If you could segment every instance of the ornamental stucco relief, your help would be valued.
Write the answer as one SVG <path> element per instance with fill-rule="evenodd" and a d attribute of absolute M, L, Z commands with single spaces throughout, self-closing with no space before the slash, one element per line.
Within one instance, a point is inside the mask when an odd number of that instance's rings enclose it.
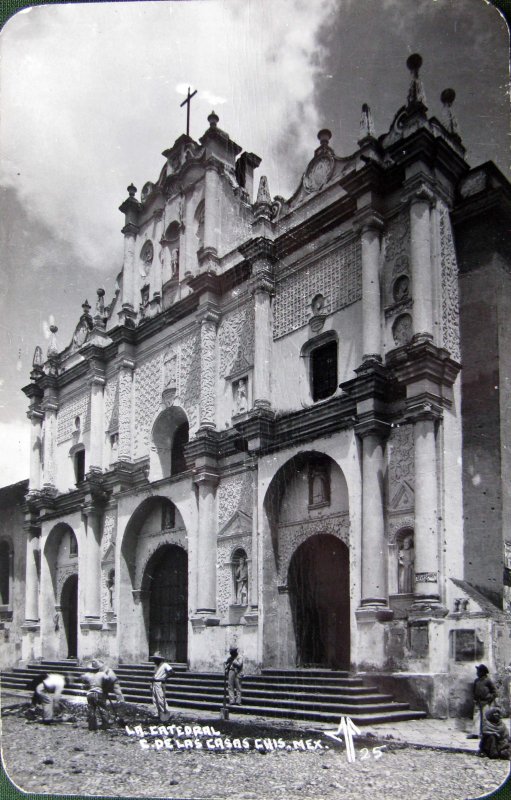
<path fill-rule="evenodd" d="M 460 360 L 459 323 L 459 303 L 458 280 L 458 268 L 448 209 L 442 204 L 440 208 L 440 230 L 441 264 L 442 340 L 443 347 L 450 352 L 452 359 Z"/>
<path fill-rule="evenodd" d="M 135 372 L 135 414 L 136 424 L 134 434 L 134 458 L 148 454 L 151 430 L 152 425 L 160 407 L 162 390 L 162 361 L 163 357 L 161 353 L 156 356 L 144 362 L 138 366 Z"/>
<path fill-rule="evenodd" d="M 383 239 L 384 261 L 383 267 L 385 298 L 385 306 L 395 302 L 394 293 L 394 285 L 397 278 L 402 275 L 406 275 L 410 282 L 410 261 L 409 254 L 410 232 L 410 223 L 408 211 L 404 211 L 389 222 Z M 409 295 L 413 292 L 413 286 L 407 290 Z"/>
<path fill-rule="evenodd" d="M 312 536 L 320 534 L 330 534 L 341 540 L 349 547 L 350 529 L 349 512 L 338 514 L 307 521 L 278 526 L 279 555 L 278 574 L 278 585 L 287 585 L 287 579 L 290 561 L 294 553 L 299 546 Z"/>
<path fill-rule="evenodd" d="M 221 481 L 218 490 L 218 521 L 220 529 L 233 516 L 236 511 L 242 510 L 251 516 L 252 510 L 252 496 L 253 486 L 251 473 L 247 472 L 228 477 Z"/>
<path fill-rule="evenodd" d="M 219 325 L 218 334 L 220 365 L 220 377 L 226 378 L 227 376 L 240 374 L 253 365 L 254 351 L 254 330 L 253 307 L 250 303 L 225 316 Z"/>
<path fill-rule="evenodd" d="M 72 438 L 73 432 L 75 429 L 75 421 L 76 417 L 80 417 L 82 432 L 90 429 L 90 396 L 88 392 L 70 401 L 64 401 L 61 405 L 58 412 L 57 427 L 57 443 L 59 444 Z"/>
<path fill-rule="evenodd" d="M 104 423 L 105 431 L 110 432 L 114 432 L 118 430 L 119 420 L 118 421 L 119 411 L 119 387 L 118 378 L 107 381 L 104 391 Z"/>
<path fill-rule="evenodd" d="M 274 326 L 273 339 L 277 339 L 308 324 L 312 312 L 310 304 L 315 295 L 321 294 L 325 302 L 323 313 L 329 314 L 349 305 L 361 298 L 361 289 L 362 283 L 360 242 L 352 241 L 325 256 L 316 263 L 305 267 L 281 281 L 276 288 L 274 311 Z"/>
<path fill-rule="evenodd" d="M 249 554 L 251 546 L 251 539 L 249 534 L 240 534 L 240 536 L 235 538 L 235 542 L 231 539 L 225 542 L 219 541 L 217 553 L 217 608 L 220 614 L 225 615 L 228 611 L 230 605 L 234 603 L 233 569 L 231 562 L 232 555 L 234 550 L 241 547 Z"/>

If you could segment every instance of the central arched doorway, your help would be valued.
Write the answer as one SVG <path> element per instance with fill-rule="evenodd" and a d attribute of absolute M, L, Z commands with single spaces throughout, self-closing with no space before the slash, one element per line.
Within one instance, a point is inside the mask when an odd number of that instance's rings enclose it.
<path fill-rule="evenodd" d="M 327 667 L 337 669 L 349 669 L 350 663 L 349 586 L 349 552 L 347 546 L 338 538 L 329 534 L 319 534 L 308 539 L 299 546 L 291 558 L 288 574 L 288 586 L 296 645 L 297 665 L 303 667 Z"/>
<path fill-rule="evenodd" d="M 66 640 L 67 650 L 67 658 L 77 658 L 77 651 L 78 609 L 78 576 L 76 573 L 69 576 L 64 582 L 61 593 L 61 602 L 60 602 L 62 618 Z"/>
<path fill-rule="evenodd" d="M 149 655 L 158 650 L 167 659 L 173 662 L 187 662 L 188 612 L 188 559 L 186 551 L 177 545 L 162 545 L 151 557 L 146 568 L 144 578 L 144 586 L 148 594 Z"/>

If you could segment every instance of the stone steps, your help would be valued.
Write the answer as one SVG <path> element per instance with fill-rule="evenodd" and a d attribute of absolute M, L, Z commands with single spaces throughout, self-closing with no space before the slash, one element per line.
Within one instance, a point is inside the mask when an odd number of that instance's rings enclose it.
<path fill-rule="evenodd" d="M 316 669 L 312 670 L 288 670 L 266 669 L 259 675 L 245 676 L 243 680 L 243 706 L 231 707 L 232 712 L 238 714 L 338 723 L 342 715 L 348 715 L 359 725 L 421 718 L 426 716 L 425 712 L 411 710 L 408 704 L 395 702 L 391 695 L 380 693 L 376 687 L 365 685 L 362 678 L 347 673 Z M 173 673 L 166 686 L 167 698 L 170 706 L 197 711 L 219 711 L 222 704 L 224 679 L 222 673 L 196 673 L 187 671 L 183 664 L 175 664 Z M 86 668 L 71 659 L 36 663 L 1 673 L 3 689 L 26 690 L 27 684 L 37 673 L 43 671 L 68 673 L 77 678 Z M 151 680 L 154 665 L 148 664 L 122 664 L 115 668 L 127 702 L 151 703 Z M 65 690 L 67 696 L 84 696 L 84 690 L 75 686 Z"/>

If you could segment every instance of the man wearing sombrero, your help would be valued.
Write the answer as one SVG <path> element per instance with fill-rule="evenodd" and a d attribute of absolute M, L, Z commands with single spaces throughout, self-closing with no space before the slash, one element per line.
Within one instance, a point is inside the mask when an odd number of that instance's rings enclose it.
<path fill-rule="evenodd" d="M 88 729 L 95 732 L 98 728 L 98 721 L 97 717 L 99 714 L 101 729 L 108 729 L 108 715 L 104 690 L 105 673 L 102 671 L 104 666 L 103 662 L 97 659 L 93 659 L 86 667 L 87 671 L 81 675 L 79 680 L 86 686 L 87 690 L 88 718 Z"/>
<path fill-rule="evenodd" d="M 155 663 L 154 674 L 152 680 L 152 694 L 157 713 L 160 721 L 165 722 L 170 718 L 170 713 L 167 709 L 166 697 L 165 693 L 167 677 L 172 673 L 172 667 L 165 660 L 160 652 L 156 651 L 149 659 Z"/>

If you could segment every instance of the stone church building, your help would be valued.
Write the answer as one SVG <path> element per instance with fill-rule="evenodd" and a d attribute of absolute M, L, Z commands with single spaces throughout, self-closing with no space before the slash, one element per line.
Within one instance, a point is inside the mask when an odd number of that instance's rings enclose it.
<path fill-rule="evenodd" d="M 37 347 L 27 395 L 31 428 L 31 468 L 19 530 L 1 540 L 4 629 L 10 626 L 8 583 L 17 558 L 24 560 L 25 600 L 17 660 L 104 657 L 111 663 L 144 663 L 154 649 L 194 670 L 219 671 L 229 646 L 239 646 L 248 673 L 267 667 L 319 667 L 368 672 L 398 694 L 420 693 L 432 714 L 458 713 L 481 660 L 500 677 L 511 658 L 509 600 L 511 558 L 509 457 L 510 331 L 510 186 L 492 162 L 470 168 L 453 111 L 454 91 L 443 91 L 438 119 L 428 110 L 419 71 L 420 56 L 411 56 L 411 89 L 386 134 L 376 135 L 369 107 L 363 105 L 358 150 L 347 157 L 336 154 L 324 129 L 292 197 L 272 196 L 265 177 L 253 178 L 262 159 L 233 142 L 213 111 L 200 141 L 183 134 L 165 151 L 161 175 L 138 191 L 132 184 L 122 205 L 124 260 L 111 297 L 99 289 L 93 308 L 86 301 L 69 346 L 60 348 L 54 327 L 46 356 Z"/>

